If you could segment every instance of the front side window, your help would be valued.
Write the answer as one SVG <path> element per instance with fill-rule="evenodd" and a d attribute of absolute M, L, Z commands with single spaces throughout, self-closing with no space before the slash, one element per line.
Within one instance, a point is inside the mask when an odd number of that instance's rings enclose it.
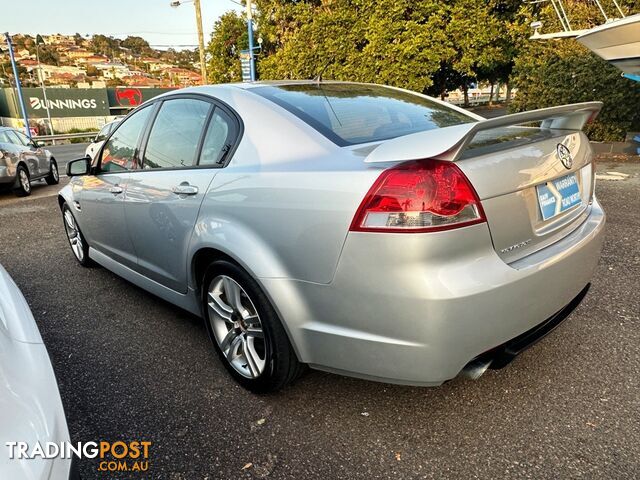
<path fill-rule="evenodd" d="M 129 170 L 138 168 L 137 161 L 137 146 L 152 108 L 149 106 L 135 112 L 124 120 L 106 143 L 102 151 L 100 166 L 100 172 L 113 172 Z"/>
<path fill-rule="evenodd" d="M 12 143 L 13 143 L 19 146 L 28 146 L 30 142 L 29 143 L 28 137 L 20 132 L 13 130 L 7 132 Z"/>
<path fill-rule="evenodd" d="M 144 169 L 172 168 L 189 167 L 196 165 L 196 156 L 203 129 L 210 110 L 213 106 L 209 103 L 199 100 L 187 98 L 181 98 L 164 101 L 154 121 L 145 150 L 143 165 Z"/>
<path fill-rule="evenodd" d="M 328 82 L 319 84 L 311 83 L 260 87 L 249 90 L 270 100 L 292 113 L 338 145 L 343 146 L 379 141 L 419 132 L 477 121 L 471 117 L 432 100 L 412 93 L 375 85 Z"/>
<path fill-rule="evenodd" d="M 234 140 L 235 132 L 235 125 L 230 116 L 217 107 L 209 123 L 200 156 L 199 165 L 220 165 L 225 161 L 225 156 L 231 147 Z"/>
<path fill-rule="evenodd" d="M 10 139 L 8 135 L 8 132 L 2 131 L 0 131 L 0 143 L 13 143 Z"/>

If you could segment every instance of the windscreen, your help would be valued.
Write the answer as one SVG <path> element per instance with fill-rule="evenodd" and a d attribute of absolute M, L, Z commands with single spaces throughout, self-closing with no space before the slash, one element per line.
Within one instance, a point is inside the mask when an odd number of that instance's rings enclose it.
<path fill-rule="evenodd" d="M 466 123 L 475 122 L 474 118 L 418 95 L 381 86 L 344 83 L 321 83 L 317 84 L 296 84 L 258 87 L 249 90 L 274 102 L 292 113 L 340 146 L 352 145 L 385 140 L 413 133 Z"/>

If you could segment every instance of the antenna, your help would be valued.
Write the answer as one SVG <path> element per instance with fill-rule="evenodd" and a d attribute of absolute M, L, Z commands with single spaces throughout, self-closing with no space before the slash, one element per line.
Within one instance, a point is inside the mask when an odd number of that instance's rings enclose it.
<path fill-rule="evenodd" d="M 330 65 L 334 62 L 335 58 L 335 55 L 330 58 L 330 59 L 323 67 L 320 71 L 313 79 L 314 83 L 315 81 L 318 86 L 322 81 L 322 77 L 324 73 Z"/>

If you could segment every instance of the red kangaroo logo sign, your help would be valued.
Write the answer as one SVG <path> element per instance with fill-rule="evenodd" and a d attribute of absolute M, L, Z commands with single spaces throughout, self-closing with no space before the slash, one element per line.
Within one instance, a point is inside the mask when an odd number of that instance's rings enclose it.
<path fill-rule="evenodd" d="M 129 106 L 133 107 L 137 106 L 141 104 L 143 99 L 141 90 L 137 88 L 118 88 L 115 92 L 115 98 L 118 104 L 122 106 Z"/>

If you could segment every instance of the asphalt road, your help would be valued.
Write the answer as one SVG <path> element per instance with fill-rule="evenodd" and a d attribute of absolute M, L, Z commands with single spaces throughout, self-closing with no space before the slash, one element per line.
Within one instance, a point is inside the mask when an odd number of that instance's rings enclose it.
<path fill-rule="evenodd" d="M 54 196 L 14 201 L 8 196 L 0 197 L 0 260 L 21 288 L 32 309 L 50 353 L 59 383 L 73 441 L 151 440 L 149 473 L 110 476 L 97 471 L 98 461 L 83 460 L 80 467 L 84 478 L 145 478 L 179 480 L 230 478 L 322 479 L 427 478 L 574 478 L 629 479 L 640 475 L 640 197 L 640 163 L 599 165 L 599 171 L 625 171 L 630 177 L 603 176 L 596 187 L 609 219 L 605 249 L 588 297 L 558 330 L 500 371 L 491 371 L 476 381 L 457 379 L 438 388 L 414 388 L 380 384 L 311 371 L 287 391 L 268 396 L 254 396 L 232 382 L 211 348 L 202 321 L 162 301 L 101 268 L 85 269 L 76 264 L 68 247 Z"/>
<path fill-rule="evenodd" d="M 60 173 L 64 175 L 66 171 L 66 165 L 69 161 L 81 158 L 85 155 L 86 148 L 89 143 L 69 143 L 71 144 L 57 145 L 51 145 L 44 147 L 49 150 L 57 161 Z"/>

